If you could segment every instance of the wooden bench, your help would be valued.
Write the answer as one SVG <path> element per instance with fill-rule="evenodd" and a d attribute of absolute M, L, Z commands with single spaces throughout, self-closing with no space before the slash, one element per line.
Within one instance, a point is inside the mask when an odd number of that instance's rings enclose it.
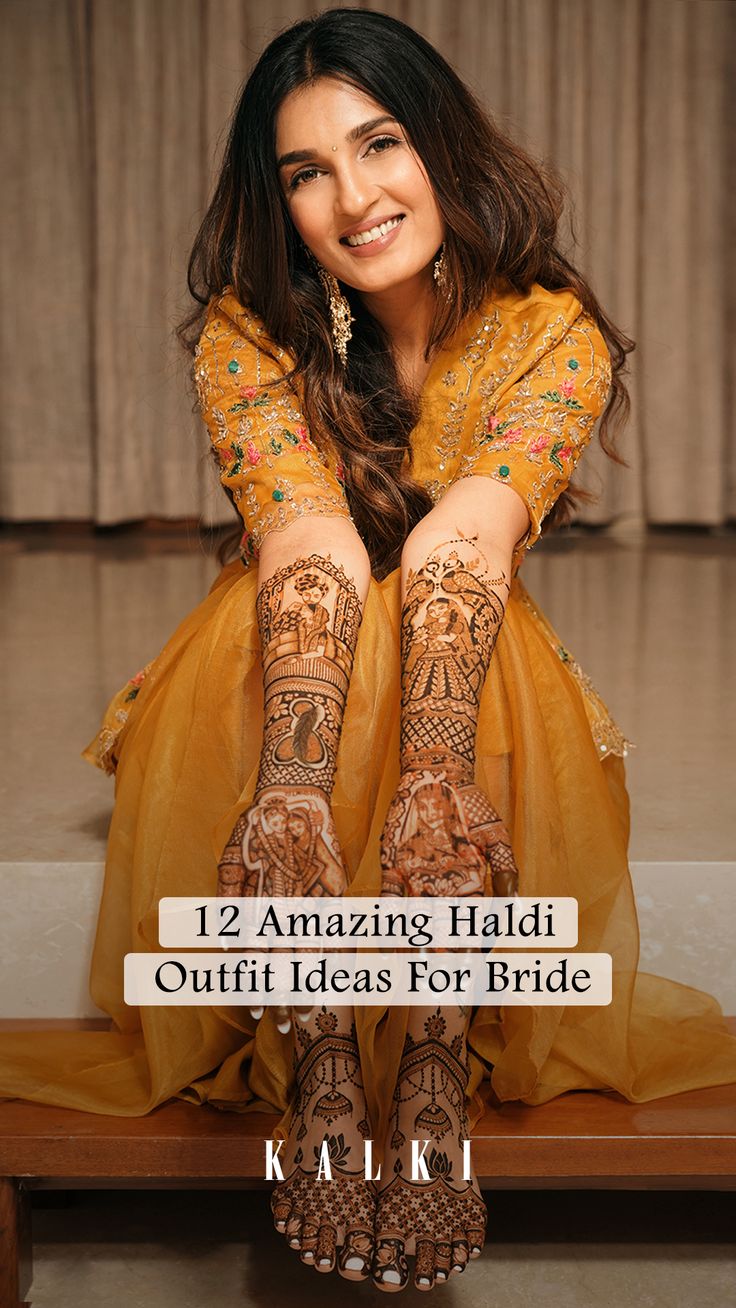
<path fill-rule="evenodd" d="M 271 1114 L 226 1112 L 173 1099 L 141 1118 L 110 1117 L 15 1100 L 0 1101 L 0 1308 L 23 1308 L 32 1280 L 30 1190 L 42 1188 L 270 1188 L 264 1178 L 264 1139 L 270 1136 L 279 1116 Z M 481 1187 L 493 1189 L 736 1189 L 736 1084 L 670 1096 L 640 1105 L 631 1104 L 615 1093 L 574 1091 L 536 1108 L 515 1101 L 490 1110 L 473 1131 L 472 1156 Z M 728 1021 L 736 1032 L 736 1017 Z"/>

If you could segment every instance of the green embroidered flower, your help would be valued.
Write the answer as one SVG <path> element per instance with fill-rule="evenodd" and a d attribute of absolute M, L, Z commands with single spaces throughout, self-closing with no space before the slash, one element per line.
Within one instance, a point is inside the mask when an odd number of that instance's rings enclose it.
<path fill-rule="evenodd" d="M 540 398 L 555 403 L 563 404 L 566 407 L 573 410 L 582 410 L 584 406 L 576 399 L 572 396 L 566 397 L 560 394 L 559 390 L 554 389 L 544 392 Z"/>
<path fill-rule="evenodd" d="M 225 467 L 227 477 L 237 475 L 241 472 L 245 458 L 245 453 L 242 446 L 237 442 L 231 442 L 230 447 L 221 447 L 218 451 L 218 456 L 221 464 Z"/>
<path fill-rule="evenodd" d="M 275 455 L 280 455 L 283 451 L 283 445 L 275 437 L 271 437 L 269 444 L 270 448 Z"/>
<path fill-rule="evenodd" d="M 549 454 L 550 460 L 559 471 L 563 473 L 565 470 L 559 457 L 559 452 L 565 448 L 565 442 L 561 440 L 555 442 Z"/>
<path fill-rule="evenodd" d="M 228 412 L 235 414 L 242 412 L 251 408 L 262 407 L 268 403 L 267 397 L 261 396 L 254 399 L 245 398 L 228 409 Z"/>

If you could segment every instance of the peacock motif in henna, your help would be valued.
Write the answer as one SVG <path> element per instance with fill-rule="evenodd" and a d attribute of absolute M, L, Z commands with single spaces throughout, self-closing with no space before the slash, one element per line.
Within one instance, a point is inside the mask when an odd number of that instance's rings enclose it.
<path fill-rule="evenodd" d="M 475 741 L 481 694 L 504 614 L 509 585 L 506 575 L 493 576 L 476 541 L 461 537 L 439 544 L 418 570 L 409 570 L 402 616 L 401 777 L 383 828 L 381 842 L 382 890 L 389 895 L 483 895 L 489 872 L 493 894 L 511 896 L 517 893 L 518 874 L 508 834 L 491 801 L 475 783 Z M 405 1043 L 394 1094 L 391 1130 L 384 1157 L 385 1173 L 378 1192 L 373 1282 L 381 1290 L 397 1291 L 409 1284 L 408 1256 L 415 1255 L 414 1285 L 425 1290 L 463 1270 L 469 1259 L 479 1256 L 485 1236 L 487 1213 L 474 1172 L 464 1173 L 464 1147 L 469 1138 L 465 1093 L 468 1081 L 467 1038 L 468 1008 L 450 1005 L 442 1010 L 410 1007 Z M 412 1176 L 410 1142 L 425 1139 L 427 1177 Z"/>
<path fill-rule="evenodd" d="M 504 614 L 509 585 L 506 576 L 489 577 L 485 560 L 475 544 L 460 537 L 438 546 L 417 571 L 409 570 L 401 627 L 402 661 L 402 707 L 401 746 L 402 768 L 417 756 L 440 747 L 445 756 L 454 755 L 460 768 L 471 769 L 475 754 L 475 736 L 481 691 Z"/>
<path fill-rule="evenodd" d="M 505 574 L 493 577 L 476 541 L 461 536 L 438 545 L 418 570 L 409 569 L 402 619 L 401 779 L 385 823 L 382 841 L 383 894 L 484 894 L 487 866 L 491 872 L 493 894 L 510 896 L 517 892 L 518 875 L 505 825 L 486 795 L 474 784 L 475 740 L 481 694 L 504 613 L 510 585 Z"/>

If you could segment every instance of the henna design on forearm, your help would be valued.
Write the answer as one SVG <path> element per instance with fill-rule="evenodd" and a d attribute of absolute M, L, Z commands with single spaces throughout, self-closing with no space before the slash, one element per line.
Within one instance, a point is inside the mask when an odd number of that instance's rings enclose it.
<path fill-rule="evenodd" d="M 439 545 L 417 571 L 410 570 L 402 613 L 401 641 L 402 655 L 401 764 L 403 772 L 432 761 L 439 754 L 444 762 L 451 755 L 460 771 L 472 775 L 475 756 L 475 738 L 481 691 L 504 614 L 509 585 L 506 575 L 491 577 L 484 556 L 474 541 L 461 537 Z"/>
<path fill-rule="evenodd" d="M 329 795 L 333 789 L 337 752 L 361 616 L 361 602 L 354 584 L 340 565 L 314 553 L 277 570 L 260 588 L 257 600 L 257 615 L 263 650 L 264 688 L 264 738 L 256 794 L 268 786 L 308 786 Z"/>
<path fill-rule="evenodd" d="M 224 897 L 241 895 L 341 895 L 348 881 L 330 808 L 337 754 L 362 609 L 357 589 L 342 567 L 323 555 L 313 554 L 278 569 L 259 589 L 256 605 L 263 655 L 264 731 L 256 789 L 251 807 L 238 819 L 220 859 L 217 894 Z"/>
<path fill-rule="evenodd" d="M 462 537 L 439 544 L 418 570 L 409 570 L 402 619 L 401 782 L 386 819 L 381 848 L 384 895 L 469 895 L 485 893 L 486 870 L 490 865 L 494 895 L 510 896 L 517 893 L 518 875 L 506 827 L 487 796 L 474 784 L 475 740 L 481 695 L 510 589 L 506 576 L 491 577 L 487 562 L 475 541 Z"/>

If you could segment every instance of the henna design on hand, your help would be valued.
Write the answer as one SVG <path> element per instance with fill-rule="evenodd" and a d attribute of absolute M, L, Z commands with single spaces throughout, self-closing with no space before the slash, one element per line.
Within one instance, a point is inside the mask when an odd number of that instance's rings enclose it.
<path fill-rule="evenodd" d="M 516 891 L 518 877 L 506 830 L 497 812 L 480 789 L 457 775 L 453 768 L 438 762 L 435 766 L 409 772 L 403 777 L 388 813 L 382 839 L 383 895 L 484 895 L 487 864 L 491 869 L 493 894 L 510 898 Z"/>
<path fill-rule="evenodd" d="M 322 792 L 273 787 L 261 792 L 260 798 L 238 819 L 220 860 L 218 895 L 223 897 L 244 895 L 265 896 L 340 895 L 345 891 L 347 880 L 328 803 Z"/>

